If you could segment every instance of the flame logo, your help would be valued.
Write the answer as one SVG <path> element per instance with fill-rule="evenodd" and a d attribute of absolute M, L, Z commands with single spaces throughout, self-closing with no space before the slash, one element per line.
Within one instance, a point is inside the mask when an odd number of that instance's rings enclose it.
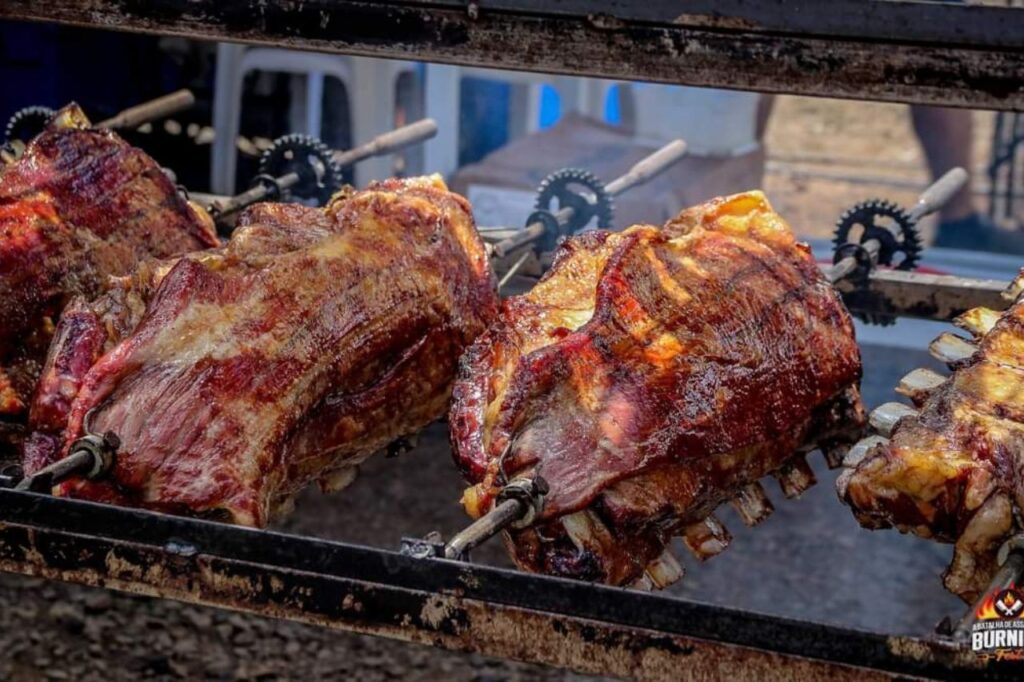
<path fill-rule="evenodd" d="M 1024 611 L 1024 602 L 1017 591 L 1016 586 L 1011 583 L 1007 588 L 988 595 L 978 606 L 975 613 L 977 620 L 993 620 L 1019 617 Z"/>

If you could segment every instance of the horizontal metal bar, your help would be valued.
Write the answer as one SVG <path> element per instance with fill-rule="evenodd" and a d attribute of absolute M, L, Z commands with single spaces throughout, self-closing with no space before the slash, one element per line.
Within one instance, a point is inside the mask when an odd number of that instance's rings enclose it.
<path fill-rule="evenodd" d="M 487 10 L 536 13 L 543 15 L 584 15 L 598 13 L 624 21 L 682 25 L 709 28 L 823 37 L 852 37 L 877 40 L 1013 47 L 1020 48 L 1024 20 L 1018 8 L 905 0 L 880 2 L 868 0 L 728 0 L 581 0 L 483 0 L 479 4 Z M 396 4 L 411 4 L 465 8 L 467 0 L 404 0 Z"/>
<path fill-rule="evenodd" d="M 1002 280 L 964 278 L 953 276 L 878 269 L 869 274 L 866 288 L 859 288 L 856 282 L 844 280 L 836 284 L 847 306 L 852 312 L 948 321 L 972 308 L 985 307 L 1000 310 L 1007 308 L 1008 301 L 1001 296 L 1010 283 Z"/>
<path fill-rule="evenodd" d="M 438 559 L 418 559 L 387 551 L 29 493 L 0 490 L 0 570 L 15 572 L 287 618 L 320 625 L 561 666 L 594 673 L 650 679 L 719 677 L 740 672 L 754 680 L 777 676 L 782 665 L 796 678 L 883 679 L 895 674 L 962 679 L 1010 679 L 1011 667 L 983 664 L 968 651 L 952 642 L 883 635 L 738 611 L 661 596 Z"/>
<path fill-rule="evenodd" d="M 503 1 L 495 10 L 489 2 L 458 4 L 452 2 L 316 0 L 296 3 L 286 0 L 75 0 L 7 0 L 0 4 L 0 17 L 57 22 L 111 29 L 276 45 L 302 49 L 532 71 L 751 90 L 1024 111 L 1024 50 L 1018 39 L 1024 32 L 1024 11 L 945 4 L 864 1 L 870 7 L 856 10 L 854 0 L 824 3 L 775 1 L 762 3 L 733 0 L 724 3 L 678 2 L 679 15 L 668 21 L 673 4 L 659 1 L 654 9 L 642 9 L 646 4 L 596 0 L 571 4 Z"/>

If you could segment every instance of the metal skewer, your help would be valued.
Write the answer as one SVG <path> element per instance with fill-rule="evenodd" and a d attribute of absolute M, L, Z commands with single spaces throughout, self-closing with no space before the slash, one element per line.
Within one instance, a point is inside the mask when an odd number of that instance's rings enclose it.
<path fill-rule="evenodd" d="M 167 116 L 195 105 L 195 97 L 189 89 L 183 89 L 126 109 L 99 123 L 90 126 L 97 129 L 116 129 L 136 127 L 150 121 Z M 10 163 L 20 157 L 29 141 L 42 132 L 52 123 L 58 111 L 44 106 L 32 106 L 21 109 L 10 118 L 4 130 L 5 139 L 2 152 L 3 163 Z M 76 107 L 77 112 L 68 123 L 75 127 L 85 127 L 88 122 Z"/>
<path fill-rule="evenodd" d="M 636 163 L 629 171 L 606 185 L 605 189 L 607 194 L 614 197 L 636 186 L 641 185 L 681 160 L 685 155 L 687 147 L 683 140 L 677 139 Z M 539 220 L 528 225 L 515 235 L 494 244 L 491 252 L 498 257 L 504 257 L 513 251 L 533 243 L 543 238 L 550 228 Z M 566 205 L 553 214 L 559 226 L 563 226 L 569 223 L 575 215 L 575 208 Z"/>
<path fill-rule="evenodd" d="M 191 107 L 195 104 L 195 96 L 189 89 L 182 89 L 177 91 L 129 108 L 122 111 L 114 116 L 96 124 L 95 128 L 113 129 L 134 128 L 144 123 L 168 116 Z"/>
<path fill-rule="evenodd" d="M 321 168 L 311 168 L 312 178 L 304 177 L 303 173 L 296 171 L 286 173 L 275 177 L 263 176 L 258 177 L 253 187 L 237 195 L 230 197 L 207 196 L 209 213 L 216 220 L 220 220 L 260 201 L 272 200 L 278 198 L 304 180 L 309 179 L 317 182 L 333 169 Z M 402 148 L 431 138 L 437 134 L 438 126 L 434 120 L 428 118 L 412 123 L 376 137 L 364 144 L 346 151 L 337 151 L 330 154 L 330 162 L 335 165 L 333 172 L 371 157 L 388 154 Z"/>
<path fill-rule="evenodd" d="M 434 532 L 423 538 L 402 538 L 402 553 L 419 558 L 431 557 L 467 561 L 470 551 L 509 527 L 523 528 L 533 523 L 542 510 L 548 489 L 546 481 L 540 475 L 532 478 L 517 478 L 510 482 L 499 492 L 491 509 L 463 530 L 455 535 L 446 543 L 441 543 L 439 534 Z"/>
<path fill-rule="evenodd" d="M 883 245 L 878 239 L 869 239 L 861 243 L 850 243 L 840 246 L 837 252 L 837 261 L 830 267 L 825 269 L 826 278 L 833 283 L 851 276 L 859 274 L 865 277 L 877 264 Z M 923 192 L 915 206 L 909 211 L 908 216 L 913 225 L 922 218 L 941 209 L 965 186 L 969 178 L 967 171 L 956 166 L 945 174 Z"/>
<path fill-rule="evenodd" d="M 433 138 L 438 133 L 438 126 L 435 120 L 429 118 L 425 118 L 380 135 L 357 147 L 344 151 L 336 151 L 333 156 L 335 163 L 342 167 L 346 167 L 368 158 L 389 154 L 408 146 Z"/>
<path fill-rule="evenodd" d="M 29 476 L 25 477 L 15 486 L 15 490 L 40 492 L 47 491 L 60 482 L 74 476 L 80 476 L 89 480 L 94 480 L 103 476 L 114 467 L 117 448 L 121 445 L 119 440 L 114 433 L 99 434 L 89 433 L 73 443 L 68 456 L 49 465 Z"/>
<path fill-rule="evenodd" d="M 533 478 L 521 478 L 513 480 L 500 491 L 491 510 L 476 520 L 468 527 L 454 536 L 443 547 L 443 558 L 466 560 L 470 551 L 508 527 L 525 527 L 532 523 L 543 508 L 544 498 L 548 491 L 548 485 L 543 478 L 537 476 Z"/>

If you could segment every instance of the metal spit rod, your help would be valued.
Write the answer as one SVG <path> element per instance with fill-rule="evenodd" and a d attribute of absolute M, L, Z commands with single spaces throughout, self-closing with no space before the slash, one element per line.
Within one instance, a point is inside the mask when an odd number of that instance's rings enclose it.
<path fill-rule="evenodd" d="M 439 129 L 434 119 L 426 118 L 401 127 L 378 136 L 364 144 L 349 150 L 333 152 L 332 159 L 341 167 L 346 167 L 371 157 L 389 154 L 402 148 L 434 137 Z M 211 211 L 221 218 L 267 198 L 277 191 L 287 190 L 297 184 L 302 177 L 296 172 L 291 172 L 277 178 L 274 185 L 260 184 L 232 197 L 214 198 L 210 203 Z"/>
<path fill-rule="evenodd" d="M 532 478 L 517 478 L 510 482 L 500 491 L 492 509 L 454 536 L 444 545 L 443 556 L 448 559 L 466 559 L 470 551 L 510 526 L 515 527 L 523 527 L 532 523 L 543 507 L 544 497 L 549 490 L 546 482 L 541 476 L 537 475 Z"/>
<path fill-rule="evenodd" d="M 110 118 L 100 122 L 94 127 L 109 129 L 119 129 L 136 127 L 144 123 L 168 116 L 193 106 L 195 102 L 195 95 L 189 89 L 182 89 L 177 91 L 129 108 L 122 111 Z"/>
<path fill-rule="evenodd" d="M 464 556 L 473 549 L 500 532 L 506 527 L 523 517 L 527 507 L 526 503 L 521 500 L 510 498 L 501 503 L 494 506 L 491 511 L 478 519 L 462 531 L 451 538 L 444 548 L 444 557 L 450 559 L 457 559 Z"/>
<path fill-rule="evenodd" d="M 924 191 L 920 196 L 917 203 L 909 212 L 911 219 L 915 222 L 926 216 L 939 210 L 949 202 L 968 182 L 969 176 L 966 170 L 960 167 L 955 167 L 946 173 Z M 849 256 L 831 266 L 824 269 L 828 280 L 833 283 L 852 275 L 858 268 L 859 264 L 856 258 Z M 861 245 L 867 252 L 873 264 L 877 262 L 878 253 L 881 245 L 877 240 L 871 239 Z"/>
<path fill-rule="evenodd" d="M 100 478 L 113 468 L 117 449 L 120 445 L 120 441 L 115 434 L 109 432 L 101 435 L 90 432 L 73 442 L 67 457 L 63 458 L 24 478 L 15 486 L 15 490 L 24 491 L 45 491 L 62 481 L 74 476 L 79 476 L 92 480 Z"/>
<path fill-rule="evenodd" d="M 687 145 L 682 139 L 676 139 L 638 162 L 623 175 L 606 185 L 606 190 L 612 197 L 617 196 L 634 187 L 645 183 L 682 159 L 686 155 Z M 495 256 L 502 257 L 543 237 L 546 231 L 543 223 L 536 222 L 529 225 L 515 235 L 494 244 L 492 248 Z M 570 207 L 564 207 L 555 213 L 555 217 L 562 226 L 571 219 L 576 211 Z"/>
<path fill-rule="evenodd" d="M 378 136 L 364 144 L 348 150 L 335 152 L 333 156 L 335 163 L 342 167 L 346 167 L 368 158 L 388 154 L 413 144 L 433 138 L 438 133 L 438 125 L 434 119 L 426 118 L 398 128 Z"/>

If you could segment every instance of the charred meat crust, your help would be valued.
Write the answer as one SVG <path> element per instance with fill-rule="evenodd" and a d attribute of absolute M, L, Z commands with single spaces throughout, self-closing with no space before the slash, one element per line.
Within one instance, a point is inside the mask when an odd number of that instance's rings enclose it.
<path fill-rule="evenodd" d="M 78 294 L 94 298 L 104 290 L 109 277 L 127 274 L 142 258 L 165 258 L 218 244 L 210 222 L 184 200 L 156 162 L 142 151 L 132 147 L 111 131 L 69 127 L 66 121 L 78 121 L 77 108 L 72 105 L 58 114 L 52 127 L 30 142 L 22 158 L 0 170 L 0 414 L 24 419 L 57 318 L 67 303 Z"/>
<path fill-rule="evenodd" d="M 463 502 L 473 516 L 487 511 L 504 476 L 541 474 L 551 487 L 538 525 L 509 536 L 513 556 L 523 568 L 621 584 L 636 580 L 682 527 L 703 519 L 744 486 L 786 465 L 796 452 L 822 441 L 853 441 L 865 421 L 859 399 L 860 359 L 848 313 L 809 255 L 757 191 L 712 201 L 684 212 L 662 230 L 642 225 L 618 234 L 592 233 L 566 242 L 549 273 L 531 293 L 505 301 L 498 322 L 465 354 L 450 415 L 455 461 L 471 483 Z"/>
<path fill-rule="evenodd" d="M 73 383 L 78 387 L 65 414 L 60 455 L 83 433 L 85 415 L 94 410 L 93 429 L 116 432 L 122 443 L 111 480 L 97 484 L 74 480 L 58 487 L 58 494 L 195 515 L 216 515 L 236 523 L 261 526 L 303 486 L 319 478 L 327 489 L 352 481 L 355 465 L 397 438 L 416 431 L 443 414 L 449 398 L 457 357 L 495 314 L 497 306 L 493 277 L 467 203 L 434 178 L 379 182 L 362 192 L 348 193 L 323 210 L 285 205 L 257 205 L 241 216 L 240 226 L 224 249 L 185 256 L 176 262 L 150 267 L 149 277 L 125 278 L 118 289 L 90 306 L 112 312 L 110 328 L 124 328 L 123 338 L 107 338 L 102 352 Z"/>

